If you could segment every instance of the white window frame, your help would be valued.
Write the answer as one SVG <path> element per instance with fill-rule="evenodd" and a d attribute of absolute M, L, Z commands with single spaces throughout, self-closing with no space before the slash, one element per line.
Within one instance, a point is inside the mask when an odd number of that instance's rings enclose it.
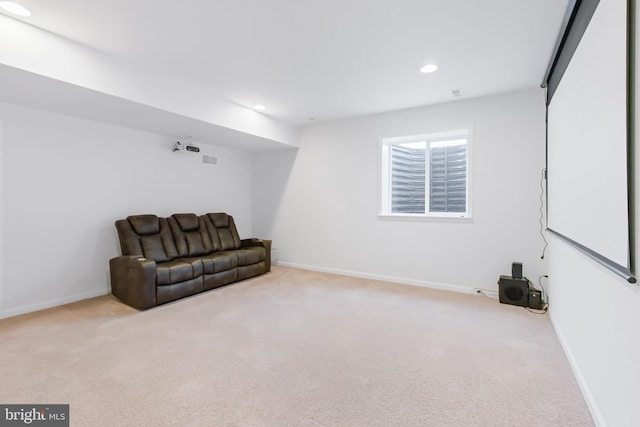
<path fill-rule="evenodd" d="M 468 220 L 472 218 L 472 172 L 473 157 L 472 130 L 470 125 L 453 130 L 433 132 L 428 132 L 412 135 L 379 138 L 380 170 L 378 216 L 382 218 L 415 219 L 451 219 Z M 466 139 L 466 212 L 436 212 L 414 213 L 395 213 L 391 212 L 391 145 L 403 143 L 426 142 L 428 148 L 430 143 L 455 139 Z M 429 210 L 429 159 L 427 154 L 425 169 L 426 176 L 425 189 L 425 210 Z"/>

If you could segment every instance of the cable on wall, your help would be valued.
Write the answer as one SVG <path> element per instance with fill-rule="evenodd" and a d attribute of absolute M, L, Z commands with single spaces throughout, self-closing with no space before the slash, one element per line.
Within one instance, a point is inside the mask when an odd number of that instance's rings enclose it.
<path fill-rule="evenodd" d="M 541 259 L 544 259 L 545 254 L 548 244 L 548 243 L 544 235 L 544 226 L 543 222 L 544 216 L 544 183 L 546 172 L 546 168 L 543 168 L 541 172 L 540 189 L 541 187 L 540 200 L 540 210 L 539 208 L 540 215 L 539 220 L 540 228 L 539 232 L 544 242 L 544 246 L 542 252 Z"/>

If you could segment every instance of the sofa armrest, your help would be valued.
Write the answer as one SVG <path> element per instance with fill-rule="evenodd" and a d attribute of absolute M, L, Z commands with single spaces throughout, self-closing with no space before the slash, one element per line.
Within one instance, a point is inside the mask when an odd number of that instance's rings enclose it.
<path fill-rule="evenodd" d="M 256 238 L 250 238 L 248 239 L 242 239 L 241 242 L 241 247 L 252 247 L 259 246 L 264 247 L 264 240 Z"/>
<path fill-rule="evenodd" d="M 146 258 L 140 255 L 114 257 L 110 261 L 110 273 L 112 294 L 125 303 L 139 310 L 143 310 L 157 305 L 156 298 L 156 262 L 150 259 Z"/>
<path fill-rule="evenodd" d="M 241 246 L 244 247 L 260 246 L 265 248 L 266 252 L 266 272 L 271 272 L 271 252 L 272 240 L 252 238 L 250 239 L 241 239 Z"/>

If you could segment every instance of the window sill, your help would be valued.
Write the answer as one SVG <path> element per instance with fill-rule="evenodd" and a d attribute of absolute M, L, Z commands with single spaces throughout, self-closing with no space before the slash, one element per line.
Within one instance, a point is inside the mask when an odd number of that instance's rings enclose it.
<path fill-rule="evenodd" d="M 378 214 L 377 219 L 387 221 L 406 221 L 429 222 L 461 223 L 473 223 L 473 217 L 469 216 L 462 216 L 454 214 L 445 215 L 427 214 Z"/>

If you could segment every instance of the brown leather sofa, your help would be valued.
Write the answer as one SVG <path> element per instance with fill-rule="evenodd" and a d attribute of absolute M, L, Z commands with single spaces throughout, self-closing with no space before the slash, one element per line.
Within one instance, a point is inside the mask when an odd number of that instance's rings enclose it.
<path fill-rule="evenodd" d="M 204 291 L 269 272 L 271 267 L 270 263 L 271 241 L 255 239 L 240 239 L 232 216 L 222 213 L 209 213 L 201 216 L 191 213 L 183 213 L 164 218 L 153 215 L 138 215 L 115 221 L 123 255 L 110 259 L 110 273 L 112 294 L 127 305 L 142 310 Z"/>

